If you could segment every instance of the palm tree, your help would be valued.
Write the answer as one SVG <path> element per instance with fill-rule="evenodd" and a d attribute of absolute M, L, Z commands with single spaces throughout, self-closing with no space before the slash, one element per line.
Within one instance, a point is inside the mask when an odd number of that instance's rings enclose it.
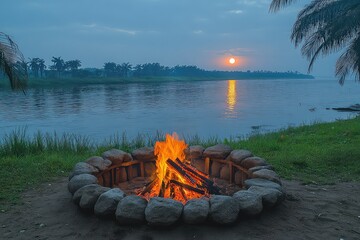
<path fill-rule="evenodd" d="M 311 71 L 314 63 L 319 55 L 327 55 L 336 52 L 341 49 L 346 49 L 338 59 L 336 65 L 336 76 L 339 77 L 339 83 L 342 85 L 348 75 L 355 74 L 356 81 L 360 81 L 360 0 L 313 0 L 301 10 L 293 27 L 291 38 L 297 48 L 302 43 L 301 51 L 303 55 L 307 57 L 310 62 L 308 70 Z M 295 0 L 273 0 L 270 7 L 270 11 L 277 11 L 281 8 L 297 1 Z"/>
<path fill-rule="evenodd" d="M 37 58 L 31 58 L 28 64 L 29 64 L 30 69 L 34 76 L 34 77 L 38 77 L 39 75 L 39 68 L 40 70 L 39 64 L 39 60 L 41 59 Z"/>
<path fill-rule="evenodd" d="M 57 71 L 58 73 L 59 78 L 61 76 L 61 72 L 63 72 L 65 68 L 65 64 L 64 60 L 60 57 L 53 57 L 51 61 L 53 62 L 53 64 L 50 68 Z"/>
<path fill-rule="evenodd" d="M 40 77 L 43 77 L 44 76 L 44 72 L 46 68 L 45 61 L 44 59 L 40 59 L 39 57 L 38 64 L 40 73 Z"/>
<path fill-rule="evenodd" d="M 76 59 L 77 60 L 70 60 L 65 62 L 65 68 L 71 69 L 69 70 L 73 72 L 77 70 L 78 70 L 79 67 L 81 67 L 81 61 Z"/>
<path fill-rule="evenodd" d="M 3 72 L 8 77 L 12 89 L 23 89 L 26 87 L 28 76 L 27 69 L 27 65 L 22 54 L 19 49 L 17 45 L 7 34 L 0 32 L 0 72 Z"/>

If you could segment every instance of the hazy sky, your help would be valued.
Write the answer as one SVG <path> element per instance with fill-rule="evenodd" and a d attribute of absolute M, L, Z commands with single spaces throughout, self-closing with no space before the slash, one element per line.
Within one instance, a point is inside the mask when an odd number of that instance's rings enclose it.
<path fill-rule="evenodd" d="M 290 40 L 291 27 L 302 4 L 295 5 L 275 14 L 270 14 L 268 10 L 271 0 L 123 0 L 3 0 L 1 4 L 0 31 L 7 33 L 16 41 L 26 58 L 33 57 L 44 58 L 49 66 L 52 56 L 61 56 L 64 60 L 81 59 L 83 67 L 102 67 L 104 62 L 111 61 L 119 63 L 128 62 L 135 64 L 150 62 L 158 62 L 166 66 L 183 65 L 195 65 L 207 69 L 256 70 L 298 71 L 307 72 L 307 60 L 301 56 L 300 49 L 295 49 Z M 334 76 L 335 55 L 318 61 L 312 73 L 318 76 Z M 231 67 L 224 66 L 220 61 L 232 55 L 246 60 L 239 65 Z"/>

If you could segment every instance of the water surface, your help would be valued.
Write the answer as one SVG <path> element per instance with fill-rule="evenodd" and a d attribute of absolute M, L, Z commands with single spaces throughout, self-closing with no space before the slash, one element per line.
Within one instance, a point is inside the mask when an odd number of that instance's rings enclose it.
<path fill-rule="evenodd" d="M 153 135 L 158 131 L 163 132 L 171 132 L 175 131 L 184 136 L 197 134 L 204 138 L 215 136 L 222 138 L 232 136 L 244 136 L 255 131 L 268 131 L 293 126 L 321 121 L 331 121 L 350 117 L 355 115 L 325 109 L 331 107 L 343 107 L 359 102 L 360 90 L 360 84 L 349 81 L 342 87 L 334 80 L 228 80 L 222 81 L 139 83 L 112 85 L 94 85 L 70 88 L 44 89 L 29 89 L 26 95 L 2 89 L 0 93 L 0 137 L 17 128 L 26 126 L 29 134 L 33 133 L 39 130 L 43 132 L 74 133 L 88 136 L 96 141 L 100 141 L 111 136 L 117 132 L 121 133 L 125 131 L 130 138 L 142 133 Z"/>

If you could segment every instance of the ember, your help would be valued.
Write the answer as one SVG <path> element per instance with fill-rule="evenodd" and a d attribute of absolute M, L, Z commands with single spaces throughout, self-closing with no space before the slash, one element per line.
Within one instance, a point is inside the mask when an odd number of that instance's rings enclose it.
<path fill-rule="evenodd" d="M 156 173 L 155 178 L 144 187 L 138 194 L 148 199 L 159 196 L 159 197 L 172 198 L 184 203 L 190 199 L 196 198 L 207 197 L 211 194 L 219 194 L 219 190 L 209 178 L 208 176 L 191 166 L 186 159 L 185 152 L 187 145 L 183 140 L 179 140 L 177 135 L 175 133 L 172 135 L 167 134 L 164 142 L 156 142 L 154 152 L 157 157 L 156 164 Z"/>

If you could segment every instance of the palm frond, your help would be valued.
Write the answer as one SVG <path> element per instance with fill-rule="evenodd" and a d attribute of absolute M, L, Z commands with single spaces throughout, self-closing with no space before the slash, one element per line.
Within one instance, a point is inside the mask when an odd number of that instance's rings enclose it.
<path fill-rule="evenodd" d="M 0 71 L 3 71 L 8 78 L 12 89 L 20 89 L 24 90 L 27 84 L 28 76 L 27 70 L 27 66 L 24 58 L 17 45 L 7 34 L 0 32 Z"/>
<path fill-rule="evenodd" d="M 336 74 L 339 78 L 339 82 L 341 85 L 344 83 L 346 76 L 350 74 L 351 72 L 355 73 L 355 79 L 360 82 L 360 36 L 357 37 L 357 38 L 353 40 L 351 44 L 347 49 L 339 58 L 337 61 L 336 66 Z"/>
<path fill-rule="evenodd" d="M 270 12 L 276 12 L 280 10 L 280 8 L 281 8 L 296 2 L 298 0 L 272 0 L 270 7 Z"/>

